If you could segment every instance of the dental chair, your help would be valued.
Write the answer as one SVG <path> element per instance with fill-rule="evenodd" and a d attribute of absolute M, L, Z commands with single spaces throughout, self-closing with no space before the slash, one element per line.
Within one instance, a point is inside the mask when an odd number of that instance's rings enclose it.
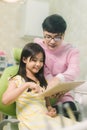
<path fill-rule="evenodd" d="M 8 85 L 8 79 L 12 76 L 16 75 L 16 74 L 18 70 L 18 66 L 20 65 L 17 65 L 20 59 L 21 51 L 21 49 L 19 49 L 15 48 L 13 51 L 14 61 L 15 59 L 16 64 L 12 66 L 10 66 L 5 68 L 0 79 L 0 111 L 8 115 L 15 116 L 16 116 L 15 107 L 15 103 L 12 104 L 7 106 L 2 104 L 1 100 L 2 98 L 2 96 L 5 90 L 7 89 Z"/>
<path fill-rule="evenodd" d="M 15 128 L 15 124 L 16 126 L 18 124 L 18 120 L 16 118 L 16 104 L 14 103 L 10 105 L 3 105 L 1 99 L 2 101 L 2 96 L 4 92 L 7 88 L 8 84 L 8 78 L 11 76 L 15 75 L 17 73 L 18 67 L 19 66 L 15 65 L 13 66 L 7 67 L 4 71 L 0 79 L 0 112 L 3 114 L 8 116 L 9 118 L 10 116 L 14 118 L 12 119 L 8 119 L 10 118 L 6 119 L 3 119 L 0 123 L 0 130 L 3 130 L 4 126 L 8 124 L 9 123 L 13 125 Z M 17 129 L 18 128 L 14 129 L 17 130 Z"/>
<path fill-rule="evenodd" d="M 1 99 L 2 101 L 2 96 L 5 90 L 7 89 L 8 85 L 8 81 L 9 77 L 16 75 L 16 74 L 18 70 L 19 65 L 18 64 L 19 62 L 22 49 L 18 48 L 14 48 L 13 50 L 13 54 L 14 58 L 16 64 L 12 66 L 6 67 L 3 72 L 1 77 L 0 78 L 0 111 L 2 114 L 7 116 L 9 118 L 5 119 L 4 117 L 4 119 L 0 121 L 0 130 L 3 130 L 4 126 L 5 126 L 9 123 L 10 123 L 11 129 L 12 130 L 18 130 L 18 122 L 19 122 L 16 118 L 16 105 L 17 104 L 13 103 L 10 105 L 3 105 Z"/>

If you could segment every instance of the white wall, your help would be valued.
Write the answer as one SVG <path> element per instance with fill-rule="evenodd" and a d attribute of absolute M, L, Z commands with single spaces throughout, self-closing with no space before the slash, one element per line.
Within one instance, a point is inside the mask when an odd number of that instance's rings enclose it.
<path fill-rule="evenodd" d="M 49 16 L 50 4 L 48 0 L 28 0 L 25 2 L 25 6 L 23 10 L 24 14 L 25 15 L 21 18 L 23 19 L 22 26 L 22 32 L 21 32 L 23 37 L 26 36 L 38 36 L 42 37 L 43 36 L 42 29 L 42 23 L 46 16 L 47 18 L 48 14 Z"/>
<path fill-rule="evenodd" d="M 24 46 L 22 45 L 26 42 L 22 39 L 20 39 L 20 15 L 22 4 L 17 3 L 13 4 L 3 3 L 5 2 L 0 2 L 0 50 L 4 50 L 8 53 L 7 54 L 8 59 L 11 59 L 12 57 L 12 51 L 13 47 L 19 47 Z"/>

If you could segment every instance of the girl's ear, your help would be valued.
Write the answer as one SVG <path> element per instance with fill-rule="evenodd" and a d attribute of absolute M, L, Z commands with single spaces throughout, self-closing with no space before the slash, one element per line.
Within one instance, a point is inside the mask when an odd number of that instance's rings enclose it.
<path fill-rule="evenodd" d="M 23 57 L 22 61 L 25 63 L 26 63 L 27 58 Z"/>

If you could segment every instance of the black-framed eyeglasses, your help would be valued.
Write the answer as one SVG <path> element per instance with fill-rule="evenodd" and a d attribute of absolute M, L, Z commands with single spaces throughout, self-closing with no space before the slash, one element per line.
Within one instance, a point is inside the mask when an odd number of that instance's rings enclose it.
<path fill-rule="evenodd" d="M 43 37 L 49 42 L 53 39 L 55 42 L 59 42 L 62 38 L 62 36 L 58 36 L 52 37 L 47 35 Z"/>

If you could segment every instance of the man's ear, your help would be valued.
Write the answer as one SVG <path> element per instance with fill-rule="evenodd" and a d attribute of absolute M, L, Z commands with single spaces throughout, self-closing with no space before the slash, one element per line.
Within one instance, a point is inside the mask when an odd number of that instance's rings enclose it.
<path fill-rule="evenodd" d="M 62 36 L 63 40 L 64 39 L 65 33 L 65 31 Z"/>

